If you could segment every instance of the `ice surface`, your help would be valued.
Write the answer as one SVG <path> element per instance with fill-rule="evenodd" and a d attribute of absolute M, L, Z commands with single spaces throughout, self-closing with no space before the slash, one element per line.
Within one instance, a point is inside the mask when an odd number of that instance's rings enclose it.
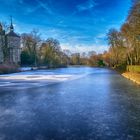
<path fill-rule="evenodd" d="M 59 140 L 108 140 L 135 140 L 140 138 L 140 87 L 135 85 L 134 83 L 124 78 L 120 75 L 112 70 L 106 69 L 78 68 L 69 68 L 67 69 L 62 69 L 43 71 L 42 70 L 17 73 L 8 75 L 2 75 L 0 79 L 0 140 Z M 48 85 L 57 81 L 59 83 L 49 86 Z M 14 79 L 19 77 L 22 79 Z M 22 89 L 27 88 L 29 89 L 22 90 Z"/>
<path fill-rule="evenodd" d="M 0 75 L 0 87 L 7 86 L 13 86 L 17 85 L 17 89 L 19 85 L 19 88 L 26 88 L 34 86 L 43 86 L 51 83 L 58 82 L 62 82 L 77 79 L 87 75 L 88 73 L 81 72 L 77 73 L 73 72 L 68 72 L 70 71 L 63 72 L 63 69 L 58 69 L 54 70 L 38 70 L 28 71 L 16 73 L 10 74 Z"/>

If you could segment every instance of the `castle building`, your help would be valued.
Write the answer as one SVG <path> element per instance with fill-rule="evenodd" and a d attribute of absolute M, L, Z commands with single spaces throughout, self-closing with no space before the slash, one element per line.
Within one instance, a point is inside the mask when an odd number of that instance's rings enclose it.
<path fill-rule="evenodd" d="M 3 63 L 15 64 L 19 64 L 20 62 L 20 56 L 21 52 L 20 43 L 20 36 L 15 33 L 14 31 L 14 27 L 12 22 L 12 18 L 11 21 L 10 30 L 7 34 L 3 28 L 2 24 L 0 22 L 0 61 L 1 65 Z"/>

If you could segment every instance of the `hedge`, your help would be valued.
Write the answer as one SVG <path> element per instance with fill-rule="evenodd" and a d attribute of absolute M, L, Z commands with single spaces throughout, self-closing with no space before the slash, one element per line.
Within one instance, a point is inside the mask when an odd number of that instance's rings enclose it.
<path fill-rule="evenodd" d="M 127 66 L 127 71 L 129 72 L 140 73 L 140 65 L 134 65 L 130 66 Z"/>

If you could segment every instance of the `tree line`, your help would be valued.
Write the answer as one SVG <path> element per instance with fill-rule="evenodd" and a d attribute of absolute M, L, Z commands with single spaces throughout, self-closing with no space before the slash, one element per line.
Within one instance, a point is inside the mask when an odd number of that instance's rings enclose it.
<path fill-rule="evenodd" d="M 114 67 L 118 67 L 124 65 L 140 65 L 140 1 L 138 0 L 133 0 L 132 2 L 132 6 L 130 10 L 127 18 L 125 22 L 121 27 L 120 30 L 114 29 L 115 28 L 110 29 L 107 35 L 108 43 L 110 47 L 108 51 L 103 54 L 106 62 L 111 66 Z"/>
<path fill-rule="evenodd" d="M 46 66 L 47 68 L 51 68 L 64 67 L 68 65 L 81 65 L 100 66 L 104 66 L 103 58 L 101 54 L 98 54 L 94 51 L 87 52 L 81 53 L 73 53 L 69 50 L 62 50 L 61 47 L 60 43 L 57 39 L 51 38 L 47 38 L 46 40 L 42 40 L 38 31 L 39 30 L 33 30 L 32 32 L 28 33 L 23 33 L 21 36 L 21 42 L 22 46 L 21 55 L 21 65 L 24 66 L 30 66 L 41 67 Z"/>
<path fill-rule="evenodd" d="M 30 33 L 23 33 L 21 36 L 21 42 L 22 46 L 21 55 L 21 65 L 24 66 L 37 66 L 35 67 L 43 66 L 41 67 L 45 66 L 49 68 L 66 67 L 64 66 L 71 65 L 81 65 L 100 66 L 100 65 L 104 66 L 103 58 L 101 54 L 98 54 L 94 51 L 87 52 L 81 53 L 73 53 L 69 50 L 63 50 L 62 51 L 61 46 L 58 40 L 53 38 L 49 38 L 45 40 L 42 40 L 38 31 L 36 30 L 34 30 Z"/>
<path fill-rule="evenodd" d="M 103 53 L 99 54 L 93 51 L 88 53 L 90 54 L 88 56 L 86 59 L 86 64 L 92 66 L 107 66 L 115 68 L 119 70 L 120 71 L 124 71 L 128 65 L 133 66 L 140 65 L 140 1 L 138 0 L 132 0 L 132 5 L 130 9 L 127 17 L 125 23 L 123 23 L 123 24 L 119 30 L 112 28 L 108 31 L 107 35 L 107 39 L 109 47 L 108 51 L 104 51 Z"/>
<path fill-rule="evenodd" d="M 53 38 L 49 38 L 45 40 L 42 40 L 38 31 L 36 30 L 34 30 L 30 33 L 23 33 L 21 36 L 22 43 L 21 60 L 21 65 L 28 66 L 46 66 L 49 68 L 57 67 L 66 66 L 68 62 L 68 58 L 66 54 L 61 50 L 60 44 L 58 40 Z"/>

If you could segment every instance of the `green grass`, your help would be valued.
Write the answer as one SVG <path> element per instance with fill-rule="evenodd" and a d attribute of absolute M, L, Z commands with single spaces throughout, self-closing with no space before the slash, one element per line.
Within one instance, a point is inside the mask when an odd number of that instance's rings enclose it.
<path fill-rule="evenodd" d="M 140 65 L 133 65 L 131 66 L 127 66 L 127 71 L 130 72 L 136 73 L 140 73 Z"/>

